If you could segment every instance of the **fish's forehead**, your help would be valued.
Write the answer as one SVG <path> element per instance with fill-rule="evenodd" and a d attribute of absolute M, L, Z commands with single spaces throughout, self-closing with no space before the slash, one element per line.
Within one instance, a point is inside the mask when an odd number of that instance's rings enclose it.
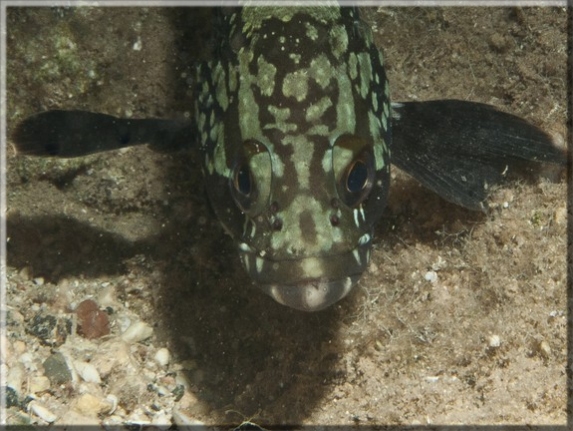
<path fill-rule="evenodd" d="M 208 99 L 209 111 L 199 115 L 199 124 L 207 154 L 205 165 L 210 172 L 229 178 L 235 153 L 245 140 L 254 139 L 264 144 L 271 153 L 274 179 L 287 189 L 308 189 L 311 182 L 320 188 L 331 170 L 330 148 L 337 137 L 345 133 L 357 134 L 373 142 L 376 156 L 376 170 L 387 167 L 389 116 L 389 89 L 383 68 L 382 53 L 373 45 L 370 30 L 360 21 L 354 8 L 313 7 L 293 8 L 248 8 L 223 10 L 219 16 L 223 34 L 229 35 L 217 42 L 217 60 L 203 77 L 211 81 L 202 83 L 202 98 Z M 293 197 L 288 191 L 282 195 Z"/>

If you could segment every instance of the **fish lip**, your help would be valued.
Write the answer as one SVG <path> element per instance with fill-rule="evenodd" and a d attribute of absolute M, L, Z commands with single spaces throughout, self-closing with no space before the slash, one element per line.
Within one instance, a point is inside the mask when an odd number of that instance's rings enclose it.
<path fill-rule="evenodd" d="M 244 242 L 238 242 L 238 252 L 244 268 L 256 285 L 260 289 L 281 304 L 300 310 L 309 311 L 317 311 L 325 308 L 341 299 L 347 295 L 366 269 L 370 259 L 372 244 L 372 233 L 365 233 L 356 240 L 354 248 L 338 253 L 323 255 L 309 255 L 288 259 L 277 259 L 276 255 L 259 250 Z"/>
<path fill-rule="evenodd" d="M 293 284 L 274 284 L 258 285 L 262 290 L 276 301 L 283 305 L 302 311 L 311 312 L 323 310 L 346 296 L 360 277 L 360 275 L 354 275 L 335 280 L 321 279 L 308 280 Z"/>

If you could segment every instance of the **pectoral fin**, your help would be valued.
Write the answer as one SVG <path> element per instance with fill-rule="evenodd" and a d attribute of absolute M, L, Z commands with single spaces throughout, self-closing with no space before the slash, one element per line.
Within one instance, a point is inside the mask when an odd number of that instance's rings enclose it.
<path fill-rule="evenodd" d="M 136 145 L 149 144 L 158 151 L 164 151 L 175 150 L 191 144 L 193 133 L 192 123 L 172 120 L 154 119 L 125 119 L 103 114 L 75 110 L 73 111 L 54 110 L 41 113 L 25 118 L 17 127 L 12 137 L 20 153 L 25 155 L 46 156 L 53 156 L 65 158 L 77 157 L 104 151 L 113 150 Z"/>
<path fill-rule="evenodd" d="M 475 210 L 483 210 L 489 187 L 500 182 L 515 168 L 525 162 L 536 164 L 545 163 L 566 164 L 566 151 L 555 146 L 551 136 L 521 118 L 501 111 L 492 106 L 479 103 L 455 100 L 436 100 L 434 101 L 396 103 L 392 105 L 393 112 L 391 156 L 395 165 L 450 202 Z"/>

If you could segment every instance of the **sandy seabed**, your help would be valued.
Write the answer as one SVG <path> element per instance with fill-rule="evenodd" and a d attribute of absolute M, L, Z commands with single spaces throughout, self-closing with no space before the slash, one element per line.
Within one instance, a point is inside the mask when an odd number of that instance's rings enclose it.
<path fill-rule="evenodd" d="M 241 267 L 232 246 L 207 206 L 195 153 L 159 154 L 145 146 L 65 161 L 17 157 L 9 139 L 7 147 L 7 348 L 2 357 L 13 392 L 7 415 L 8 423 L 170 424 L 174 422 L 236 425 L 248 419 L 260 424 L 388 425 L 413 424 L 566 424 L 566 185 L 564 179 L 516 182 L 494 190 L 487 214 L 478 214 L 447 203 L 395 169 L 389 204 L 377 232 L 371 266 L 351 296 L 325 311 L 309 315 L 285 308 L 255 289 Z M 26 115 L 50 109 L 81 109 L 121 116 L 180 118 L 192 112 L 192 61 L 208 50 L 206 10 L 150 8 L 8 8 L 7 26 L 8 133 Z M 384 49 L 393 97 L 396 101 L 454 98 L 489 103 L 528 119 L 563 140 L 566 136 L 566 8 L 466 8 L 363 8 L 363 17 L 373 29 L 376 43 Z M 93 298 L 109 315 L 111 335 L 89 340 L 66 328 L 75 325 L 74 308 L 86 298 Z M 42 364 L 58 352 L 76 373 L 58 383 Z M 49 315 L 57 322 L 42 333 L 33 327 Z M 142 332 L 136 338 L 121 335 L 135 323 Z"/>

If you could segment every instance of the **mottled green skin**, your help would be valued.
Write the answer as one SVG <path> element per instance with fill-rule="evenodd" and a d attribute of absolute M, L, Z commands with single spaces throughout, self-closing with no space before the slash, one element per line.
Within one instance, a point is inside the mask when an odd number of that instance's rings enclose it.
<path fill-rule="evenodd" d="M 211 203 L 220 221 L 237 243 L 243 265 L 254 281 L 278 301 L 296 308 L 311 310 L 321 309 L 345 296 L 367 266 L 370 256 L 372 229 L 385 207 L 389 183 L 390 98 L 382 55 L 373 43 L 369 28 L 360 19 L 355 8 L 322 7 L 290 8 L 256 7 L 219 11 L 216 21 L 217 36 L 213 61 L 198 68 L 197 122 L 203 155 L 203 167 Z M 367 173 L 367 182 L 358 174 L 360 187 L 353 187 L 349 176 L 357 160 Z"/>

